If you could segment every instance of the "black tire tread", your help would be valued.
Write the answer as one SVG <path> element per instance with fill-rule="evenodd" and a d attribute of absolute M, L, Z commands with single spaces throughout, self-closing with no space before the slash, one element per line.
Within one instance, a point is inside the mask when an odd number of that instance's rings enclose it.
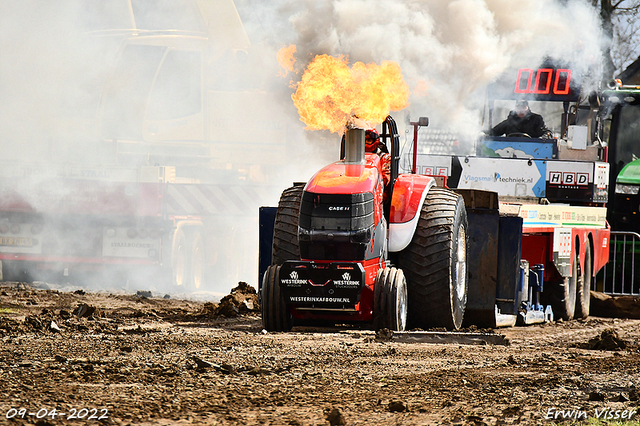
<path fill-rule="evenodd" d="M 430 189 L 421 210 L 417 228 L 411 243 L 400 254 L 398 262 L 406 277 L 408 296 L 408 327 L 416 328 L 445 327 L 449 329 L 459 328 L 459 324 L 454 323 L 449 282 L 451 270 L 451 261 L 450 254 L 453 248 L 456 211 L 462 209 L 461 215 L 465 230 L 468 226 L 462 197 L 452 191 L 444 188 L 435 187 Z"/>
<path fill-rule="evenodd" d="M 289 331 L 292 327 L 292 319 L 288 311 L 278 284 L 278 279 L 280 267 L 277 265 L 271 265 L 266 271 L 264 275 L 262 289 L 262 302 L 261 306 L 262 320 L 262 324 L 264 329 L 271 332 L 276 332 Z"/>
<path fill-rule="evenodd" d="M 298 236 L 298 229 L 300 205 L 304 186 L 303 184 L 297 184 L 283 191 L 280 198 L 276 215 L 274 227 L 274 233 L 272 251 L 272 264 L 277 265 L 281 264 L 288 260 L 300 260 L 300 254 Z"/>
<path fill-rule="evenodd" d="M 376 331 L 384 328 L 388 328 L 388 323 L 386 314 L 387 312 L 387 308 L 388 298 L 386 297 L 388 293 L 387 287 L 388 281 L 388 276 L 391 268 L 383 268 L 378 271 L 376 278 L 374 290 L 374 315 L 373 326 Z"/>

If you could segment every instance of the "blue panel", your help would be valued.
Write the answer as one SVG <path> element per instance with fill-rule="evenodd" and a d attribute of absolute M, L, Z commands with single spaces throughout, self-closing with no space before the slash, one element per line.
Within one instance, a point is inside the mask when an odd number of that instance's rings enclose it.
<path fill-rule="evenodd" d="M 547 162 L 543 160 L 534 160 L 534 163 L 538 169 L 541 177 L 540 178 L 533 187 L 532 189 L 536 197 L 541 198 L 546 198 L 546 173 L 547 169 L 546 166 Z"/>
<path fill-rule="evenodd" d="M 483 145 L 480 155 L 488 157 L 519 158 L 548 159 L 553 159 L 556 152 L 556 139 L 551 139 L 545 140 L 534 138 L 508 137 L 500 137 L 493 139 L 486 139 L 481 142 Z"/>
<path fill-rule="evenodd" d="M 262 278 L 267 268 L 271 265 L 272 255 L 272 248 L 274 229 L 275 219 L 277 211 L 277 207 L 260 207 L 259 212 L 259 268 L 258 287 L 261 288 L 262 282 Z"/>

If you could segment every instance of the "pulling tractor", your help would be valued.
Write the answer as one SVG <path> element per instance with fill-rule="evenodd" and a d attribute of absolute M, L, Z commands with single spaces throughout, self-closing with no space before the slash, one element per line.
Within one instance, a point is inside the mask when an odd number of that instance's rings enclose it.
<path fill-rule="evenodd" d="M 365 153 L 365 129 L 349 128 L 343 139 L 343 159 L 321 169 L 305 184 L 296 184 L 283 192 L 277 208 L 261 208 L 261 239 L 267 241 L 260 253 L 263 275 L 261 290 L 263 326 L 268 331 L 287 331 L 296 323 L 332 322 L 336 323 L 369 322 L 376 329 L 404 330 L 408 327 L 445 327 L 452 330 L 461 327 L 467 298 L 467 279 L 468 223 L 463 198 L 451 190 L 436 185 L 436 177 L 399 173 L 399 138 L 395 121 L 389 116 L 382 124 L 381 140 L 391 149 L 390 181 L 384 188 L 381 159 L 377 154 Z"/>
<path fill-rule="evenodd" d="M 593 277 L 607 261 L 609 230 L 602 200 L 606 200 L 608 166 L 594 158 L 575 159 L 584 152 L 562 153 L 563 159 L 525 157 L 493 158 L 415 155 L 410 173 L 399 173 L 399 139 L 395 121 L 389 116 L 382 124 L 381 140 L 391 149 L 390 182 L 383 186 L 381 157 L 365 152 L 364 129 L 350 128 L 343 139 L 342 159 L 321 169 L 306 183 L 297 183 L 283 192 L 277 207 L 260 208 L 260 288 L 263 327 L 269 331 L 289 331 L 293 325 L 367 323 L 377 330 L 385 328 L 392 330 L 439 328 L 455 330 L 463 326 L 499 327 L 589 316 L 589 292 Z M 567 151 L 566 141 L 526 139 L 521 145 L 531 144 L 536 156 L 541 144 L 555 144 L 555 150 Z M 586 179 L 584 188 L 556 182 L 559 175 L 569 180 L 571 175 Z M 433 162 L 448 163 L 436 177 L 424 164 Z M 512 174 L 534 169 L 541 173 L 537 179 L 522 178 Z M 415 125 L 414 153 L 418 148 L 417 128 L 428 125 L 428 119 L 421 117 Z M 590 202 L 569 203 L 575 190 Z M 483 144 L 508 143 L 515 141 L 494 139 Z M 543 197 L 553 195 L 559 202 L 555 204 Z M 527 198 L 530 189 L 538 192 Z"/>
<path fill-rule="evenodd" d="M 399 172 L 399 139 L 395 121 L 389 116 L 382 124 L 381 139 L 391 151 L 390 181 L 383 187 L 381 158 L 376 154 L 365 153 L 364 129 L 349 128 L 343 139 L 341 160 L 322 168 L 306 184 L 296 184 L 283 192 L 278 207 L 260 208 L 260 261 L 263 328 L 269 331 L 287 331 L 295 324 L 368 322 L 376 329 L 402 330 L 439 327 L 454 330 L 464 326 L 494 327 L 538 323 L 559 318 L 567 320 L 589 316 L 590 290 L 595 276 L 609 260 L 610 227 L 606 219 L 609 194 L 609 167 L 606 149 L 587 125 L 575 125 L 581 97 L 570 70 L 546 64 L 538 69 L 520 69 L 513 80 L 507 76 L 502 87 L 492 89 L 489 118 L 499 101 L 512 102 L 516 99 L 529 99 L 549 108 L 547 114 L 557 130 L 551 137 L 539 138 L 524 134 L 484 137 L 476 143 L 476 155 L 437 155 L 419 144 L 418 130 L 428 125 L 427 117 L 415 121 L 413 148 L 404 164 L 412 164 L 405 174 Z"/>

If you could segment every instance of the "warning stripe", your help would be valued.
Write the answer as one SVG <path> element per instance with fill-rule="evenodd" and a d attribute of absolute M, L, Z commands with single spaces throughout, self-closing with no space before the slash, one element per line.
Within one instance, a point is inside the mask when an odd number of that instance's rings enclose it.
<path fill-rule="evenodd" d="M 214 205 L 224 205 L 223 201 L 221 201 L 208 186 L 201 186 L 203 187 L 199 188 L 204 197 L 211 203 Z"/>
<path fill-rule="evenodd" d="M 205 185 L 197 184 L 172 184 L 167 186 L 164 197 L 167 214 L 178 215 L 256 215 L 261 201 L 260 188 L 244 186 Z"/>

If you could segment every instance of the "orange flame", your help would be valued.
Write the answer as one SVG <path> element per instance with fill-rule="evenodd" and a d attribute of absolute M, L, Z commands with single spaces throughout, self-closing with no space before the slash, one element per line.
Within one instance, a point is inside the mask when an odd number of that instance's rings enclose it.
<path fill-rule="evenodd" d="M 391 111 L 399 110 L 408 107 L 409 89 L 403 78 L 398 64 L 391 61 L 383 61 L 380 65 L 357 62 L 350 68 L 344 56 L 334 57 L 327 55 L 318 55 L 308 66 L 292 97 L 301 119 L 310 130 L 329 130 L 336 133 L 342 133 L 354 116 L 373 124 L 381 123 Z"/>
<path fill-rule="evenodd" d="M 294 57 L 294 55 L 297 49 L 295 45 L 291 45 L 281 48 L 277 53 L 277 58 L 279 65 L 284 69 L 280 71 L 279 75 L 284 77 L 290 72 L 294 72 L 294 67 L 296 60 Z"/>

